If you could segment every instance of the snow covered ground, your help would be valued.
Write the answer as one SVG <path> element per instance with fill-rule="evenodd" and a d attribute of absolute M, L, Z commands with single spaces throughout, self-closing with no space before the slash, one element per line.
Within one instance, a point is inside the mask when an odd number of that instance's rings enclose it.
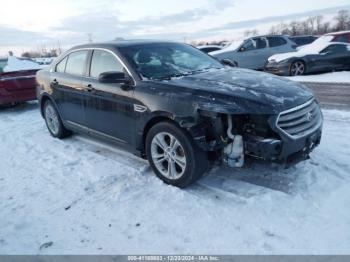
<path fill-rule="evenodd" d="M 192 187 L 184 190 L 165 185 L 153 175 L 146 162 L 116 148 L 78 135 L 62 141 L 50 137 L 34 103 L 0 112 L 0 254 L 175 254 L 252 254 L 350 254 L 350 111 L 324 111 L 325 119 L 323 141 L 312 155 L 312 159 L 287 170 L 279 171 L 268 166 L 254 165 L 251 169 L 235 170 L 217 168 Z"/>
<path fill-rule="evenodd" d="M 320 74 L 299 76 L 287 77 L 288 79 L 301 82 L 318 82 L 337 83 L 350 83 L 350 71 L 343 71 L 341 72 L 335 72 Z"/>

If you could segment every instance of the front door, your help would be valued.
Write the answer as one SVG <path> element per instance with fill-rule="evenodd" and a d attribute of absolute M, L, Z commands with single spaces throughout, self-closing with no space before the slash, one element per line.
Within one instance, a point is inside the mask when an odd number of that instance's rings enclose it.
<path fill-rule="evenodd" d="M 320 53 L 320 56 L 318 60 L 319 69 L 323 71 L 328 71 L 346 69 L 345 63 L 348 62 L 347 57 L 348 50 L 346 46 L 341 44 L 334 44 L 329 46 Z"/>
<path fill-rule="evenodd" d="M 123 84 L 113 83 L 100 83 L 98 79 L 100 74 L 106 72 L 123 72 L 124 68 L 118 58 L 111 52 L 104 50 L 94 50 L 91 57 L 91 64 L 87 74 L 83 81 L 83 87 L 88 95 L 89 98 L 85 106 L 85 112 L 87 123 L 87 127 L 91 129 L 91 132 L 106 138 L 114 140 L 123 144 L 129 144 L 133 142 L 133 133 L 135 129 L 133 96 L 133 91 L 122 89 Z"/>

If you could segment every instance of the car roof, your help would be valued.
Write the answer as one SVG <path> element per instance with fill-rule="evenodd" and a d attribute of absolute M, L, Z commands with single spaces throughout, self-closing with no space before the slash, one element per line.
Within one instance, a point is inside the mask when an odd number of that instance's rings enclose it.
<path fill-rule="evenodd" d="M 302 38 L 309 37 L 318 38 L 318 36 L 312 35 L 300 35 L 296 36 L 289 36 L 289 38 Z"/>
<path fill-rule="evenodd" d="M 136 39 L 132 40 L 120 40 L 104 42 L 96 43 L 91 43 L 75 46 L 70 50 L 86 48 L 98 48 L 115 47 L 124 47 L 141 45 L 146 44 L 152 44 L 171 43 L 177 43 L 173 41 L 152 40 L 139 39 Z"/>
<path fill-rule="evenodd" d="M 258 35 L 256 36 L 252 36 L 245 39 L 247 39 L 261 37 L 283 37 L 288 38 L 288 36 L 286 35 Z"/>

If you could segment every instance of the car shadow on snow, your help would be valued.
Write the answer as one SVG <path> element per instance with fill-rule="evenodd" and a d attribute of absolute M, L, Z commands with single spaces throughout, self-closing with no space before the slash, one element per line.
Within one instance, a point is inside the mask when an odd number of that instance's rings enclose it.
<path fill-rule="evenodd" d="M 206 190 L 213 190 L 228 196 L 231 194 L 232 196 L 237 195 L 245 198 L 249 198 L 260 194 L 264 194 L 268 191 L 272 190 L 281 192 L 290 195 L 296 195 L 300 189 L 305 187 L 302 184 L 306 182 L 299 177 L 302 175 L 307 175 L 307 168 L 308 163 L 304 162 L 286 169 L 269 164 L 254 163 L 249 167 L 240 169 L 236 169 L 225 167 L 219 167 L 215 168 L 198 182 L 193 188 L 203 188 Z"/>
<path fill-rule="evenodd" d="M 38 108 L 38 102 L 36 101 L 28 101 L 30 102 L 25 102 L 12 105 L 4 105 L 0 106 L 0 114 L 4 112 L 8 113 L 9 112 L 20 112 L 30 110 L 37 110 Z"/>

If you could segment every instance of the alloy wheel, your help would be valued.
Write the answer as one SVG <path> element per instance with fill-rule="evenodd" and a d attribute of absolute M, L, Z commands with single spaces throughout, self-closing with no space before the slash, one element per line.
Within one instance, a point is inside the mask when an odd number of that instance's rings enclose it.
<path fill-rule="evenodd" d="M 297 61 L 299 62 L 294 62 L 291 67 L 291 75 L 295 76 L 302 75 L 303 75 L 305 71 L 305 67 L 304 63 Z"/>
<path fill-rule="evenodd" d="M 176 137 L 166 132 L 162 132 L 154 136 L 151 143 L 151 156 L 155 166 L 162 175 L 168 179 L 173 180 L 179 179 L 185 173 L 187 160 L 184 149 Z"/>

